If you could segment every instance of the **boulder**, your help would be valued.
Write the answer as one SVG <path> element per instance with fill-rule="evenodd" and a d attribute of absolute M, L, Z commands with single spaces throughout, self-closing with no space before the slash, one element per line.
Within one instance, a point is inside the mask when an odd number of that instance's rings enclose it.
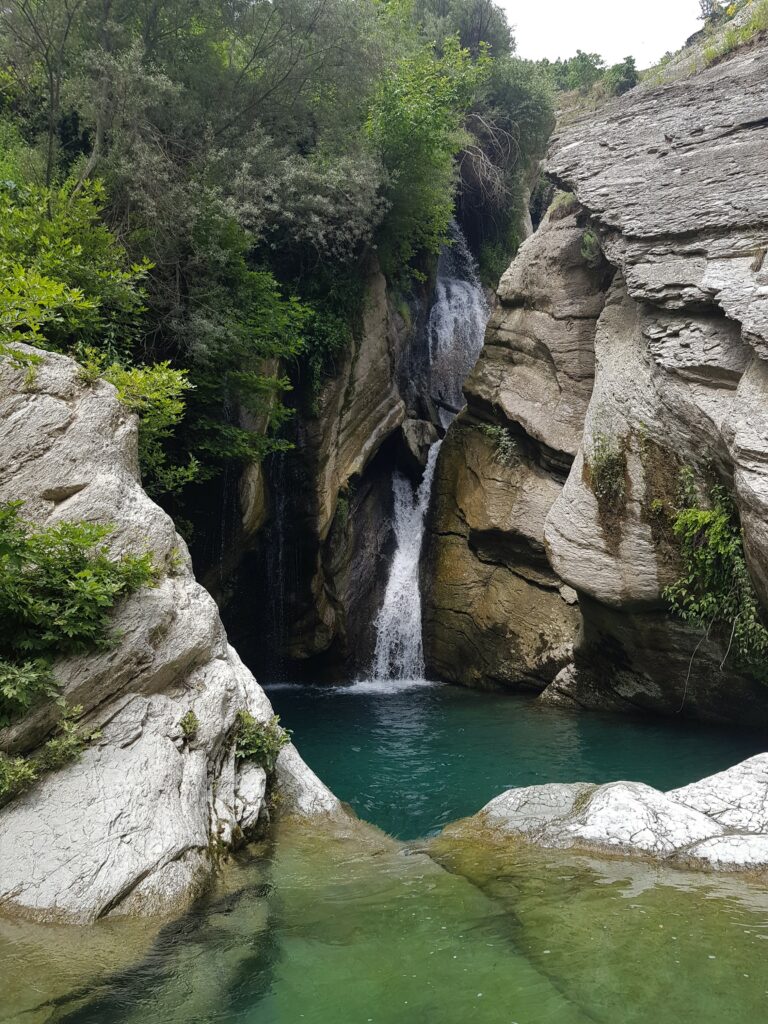
<path fill-rule="evenodd" d="M 461 830 L 479 836 L 488 835 L 503 843 L 519 838 L 549 848 L 572 848 L 606 854 L 643 855 L 680 867 L 747 871 L 768 870 L 768 754 L 759 754 L 732 768 L 685 787 L 664 793 L 637 782 L 618 782 L 597 786 L 584 783 L 542 785 L 509 790 L 489 802 L 478 814 L 461 825 Z"/>
<path fill-rule="evenodd" d="M 0 442 L 6 457 L 0 470 L 0 501 L 23 500 L 23 514 L 42 526 L 75 519 L 111 525 L 109 545 L 113 553 L 150 551 L 162 576 L 156 588 L 142 590 L 120 603 L 114 613 L 117 644 L 106 650 L 59 660 L 53 668 L 66 700 L 83 708 L 81 728 L 101 733 L 77 762 L 42 776 L 32 789 L 0 810 L 0 907 L 42 920 L 91 921 L 108 915 L 168 913 L 179 909 L 205 885 L 221 852 L 260 817 L 264 796 L 253 769 L 234 760 L 233 733 L 238 710 L 247 710 L 262 723 L 273 715 L 268 699 L 227 641 L 214 601 L 194 580 L 186 546 L 168 517 L 141 489 L 137 467 L 137 419 L 122 408 L 110 384 L 86 381 L 73 359 L 45 353 L 31 380 L 7 360 L 0 362 Z M 305 814 L 336 813 L 339 803 L 289 746 L 280 755 L 276 785 L 285 791 L 287 810 Z M 54 708 L 43 706 L 0 734 L 0 749 L 18 754 L 33 751 L 49 734 L 55 723 Z M 185 739 L 179 722 L 191 710 L 199 723 L 194 737 Z"/>

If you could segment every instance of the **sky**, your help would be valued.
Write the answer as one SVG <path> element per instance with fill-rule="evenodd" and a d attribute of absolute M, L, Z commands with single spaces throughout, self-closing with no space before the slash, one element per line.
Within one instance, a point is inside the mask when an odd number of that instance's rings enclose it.
<path fill-rule="evenodd" d="M 668 50 L 675 51 L 682 46 L 688 36 L 701 27 L 698 0 L 496 0 L 505 10 L 516 37 L 518 56 L 530 59 L 570 57 L 579 49 L 600 53 L 608 63 L 616 63 L 631 54 L 635 57 L 640 68 L 651 66 Z"/>

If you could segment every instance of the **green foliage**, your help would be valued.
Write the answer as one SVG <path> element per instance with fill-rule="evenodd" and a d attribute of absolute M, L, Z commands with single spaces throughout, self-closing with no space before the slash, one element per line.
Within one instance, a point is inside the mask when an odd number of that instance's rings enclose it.
<path fill-rule="evenodd" d="M 768 31 L 768 0 L 756 0 L 750 6 L 750 15 L 740 26 L 729 25 L 720 33 L 714 36 L 713 40 L 704 50 L 704 63 L 708 66 L 716 63 L 730 53 L 751 41 L 758 33 Z"/>
<path fill-rule="evenodd" d="M 145 490 L 152 496 L 177 492 L 186 484 L 198 478 L 200 470 L 198 459 L 190 455 L 185 465 L 170 465 L 166 444 L 183 417 L 185 409 L 184 395 L 191 389 L 187 371 L 173 369 L 167 361 L 147 366 L 124 367 L 114 363 L 105 370 L 103 377 L 116 387 L 120 401 L 139 416 L 139 457 Z"/>
<path fill-rule="evenodd" d="M 107 647 L 112 642 L 111 609 L 121 597 L 155 581 L 156 573 L 149 555 L 112 558 L 103 543 L 110 528 L 90 523 L 64 522 L 45 528 L 36 528 L 21 518 L 21 501 L 0 505 L 0 678 L 0 725 L 6 724 L 55 691 L 50 662 L 58 656 Z"/>
<path fill-rule="evenodd" d="M 281 371 L 282 361 L 295 360 L 305 349 L 304 329 L 312 317 L 312 311 L 294 295 L 286 295 L 270 271 L 250 269 L 247 259 L 248 243 L 246 234 L 231 221 L 207 224 L 203 250 L 211 254 L 188 285 L 195 310 L 188 320 L 189 380 L 194 389 L 188 397 L 189 435 L 193 453 L 201 465 L 201 476 L 209 476 L 227 460 L 260 460 L 273 451 L 285 450 L 287 444 L 275 436 L 290 414 L 281 397 L 292 388 L 289 378 Z M 251 430 L 240 425 L 242 417 L 250 421 Z"/>
<path fill-rule="evenodd" d="M 31 757 L 10 757 L 0 752 L 0 805 L 27 789 L 46 771 L 55 770 L 78 760 L 88 744 L 99 737 L 100 733 L 96 732 L 87 734 L 78 727 L 76 720 L 82 713 L 82 706 L 70 706 L 61 698 L 57 701 L 60 711 L 60 717 L 55 734 L 43 744 L 38 753 Z"/>
<path fill-rule="evenodd" d="M 29 759 L 22 757 L 10 757 L 0 752 L 0 804 L 22 792 L 35 782 L 38 777 L 38 770 L 36 764 Z"/>
<path fill-rule="evenodd" d="M 4 281 L 0 297 L 0 325 L 13 335 L 5 340 L 24 340 L 56 350 L 70 350 L 74 344 L 94 344 L 110 352 L 125 352 L 136 337 L 144 309 L 141 285 L 151 266 L 145 261 L 132 264 L 125 250 L 100 220 L 105 190 L 100 182 L 84 182 L 78 187 L 72 180 L 59 187 L 48 188 L 6 181 L 0 188 L 0 273 Z"/>
<path fill-rule="evenodd" d="M 446 40 L 458 34 L 461 45 L 475 57 L 486 50 L 493 58 L 499 58 L 514 51 L 514 41 L 504 10 L 490 0 L 416 0 L 414 7 L 414 16 L 421 28 L 422 35 L 442 49 Z"/>
<path fill-rule="evenodd" d="M 551 220 L 560 220 L 574 212 L 578 207 L 578 201 L 573 193 L 558 190 L 549 208 L 549 215 Z M 582 248 L 584 244 L 584 240 L 582 238 Z"/>
<path fill-rule="evenodd" d="M 601 82 L 608 95 L 617 96 L 624 94 L 633 88 L 638 84 L 639 78 L 635 60 L 632 56 L 627 56 L 624 61 L 611 66 L 606 71 Z"/>
<path fill-rule="evenodd" d="M 263 768 L 269 775 L 274 771 L 280 750 L 290 742 L 290 731 L 283 729 L 279 724 L 279 716 L 274 716 L 266 723 L 259 723 L 247 710 L 240 710 L 237 716 L 236 751 L 236 759 L 251 761 Z"/>
<path fill-rule="evenodd" d="M 540 62 L 541 67 L 550 77 L 555 88 L 562 91 L 578 90 L 583 93 L 588 92 L 602 77 L 605 72 L 605 62 L 599 54 L 577 50 L 576 56 L 565 60 L 559 59 L 553 62 L 546 60 Z"/>
<path fill-rule="evenodd" d="M 591 451 L 588 457 L 588 465 L 590 485 L 600 506 L 608 510 L 617 510 L 626 498 L 626 454 L 622 446 L 606 435 L 598 433 L 592 439 Z"/>
<path fill-rule="evenodd" d="M 490 0 L 285 0 L 278 4 L 211 4 L 196 0 L 90 3 L 41 0 L 0 9 L 0 327 L 0 352 L 33 371 L 30 357 L 8 346 L 19 340 L 73 354 L 115 381 L 141 417 L 142 468 L 149 490 L 177 506 L 179 492 L 188 482 L 211 479 L 234 461 L 258 460 L 285 447 L 289 405 L 311 412 L 325 376 L 333 373 L 358 333 L 360 304 L 347 301 L 344 284 L 369 275 L 375 248 L 390 280 L 410 281 L 443 242 L 459 186 L 462 223 L 479 225 L 471 241 L 489 283 L 517 249 L 527 176 L 553 123 L 549 77 L 513 55 L 514 42 L 503 10 Z M 305 392 L 294 402 L 287 394 L 298 380 Z"/>
<path fill-rule="evenodd" d="M 628 56 L 622 61 L 607 68 L 601 55 L 594 53 L 588 53 L 578 50 L 575 56 L 566 60 L 559 59 L 553 62 L 546 60 L 540 61 L 539 65 L 543 72 L 547 74 L 554 87 L 560 91 L 577 91 L 583 96 L 589 94 L 607 96 L 618 96 L 630 90 L 640 81 L 634 57 Z"/>
<path fill-rule="evenodd" d="M 414 54 L 399 59 L 390 75 L 379 83 L 371 107 L 366 127 L 370 141 L 380 155 L 391 181 L 387 193 L 391 207 L 380 238 L 382 262 L 386 271 L 393 277 L 420 252 L 436 253 L 444 240 L 453 212 L 453 194 L 455 179 L 454 158 L 467 139 L 462 129 L 462 117 L 479 85 L 489 74 L 489 60 L 483 53 L 475 62 L 454 36 L 444 41 L 442 55 L 436 55 L 431 46 L 423 46 Z"/>
<path fill-rule="evenodd" d="M 200 725 L 198 717 L 192 709 L 189 709 L 182 717 L 179 723 L 183 738 L 187 742 L 194 740 L 197 734 Z"/>
<path fill-rule="evenodd" d="M 99 737 L 99 732 L 84 734 L 75 722 L 82 713 L 82 705 L 70 706 L 63 700 L 59 700 L 61 715 L 56 734 L 44 744 L 34 761 L 40 770 L 53 770 L 78 760 L 88 744 Z"/>
<path fill-rule="evenodd" d="M 494 448 L 494 461 L 507 467 L 515 465 L 519 458 L 519 450 L 518 445 L 508 428 L 498 425 L 486 425 L 481 428 L 484 435 L 492 441 Z"/>
<path fill-rule="evenodd" d="M 693 482 L 693 474 L 688 470 L 682 478 L 683 506 L 675 511 L 672 526 L 683 564 L 683 575 L 663 591 L 672 610 L 685 621 L 711 635 L 719 636 L 728 644 L 724 661 L 731 651 L 742 665 L 768 682 L 768 629 L 745 559 L 742 533 L 733 501 L 723 487 L 717 485 L 709 492 L 709 507 L 701 507 Z"/>
<path fill-rule="evenodd" d="M 592 230 L 588 229 L 583 232 L 581 243 L 581 255 L 587 265 L 593 269 L 599 267 L 603 259 L 603 253 L 598 238 Z"/>
<path fill-rule="evenodd" d="M 480 84 L 465 122 L 468 137 L 459 158 L 460 187 L 459 194 L 459 210 L 466 235 L 478 255 L 481 279 L 493 288 L 515 254 L 522 239 L 520 229 L 526 210 L 532 168 L 541 158 L 554 121 L 551 83 L 534 63 L 507 56 L 491 61 L 488 77 Z"/>

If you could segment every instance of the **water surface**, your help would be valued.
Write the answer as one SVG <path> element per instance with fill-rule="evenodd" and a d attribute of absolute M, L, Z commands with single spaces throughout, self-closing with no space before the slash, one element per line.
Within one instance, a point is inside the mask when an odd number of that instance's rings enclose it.
<path fill-rule="evenodd" d="M 403 840 L 433 834 L 449 822 L 474 813 L 505 788 L 555 782 L 607 782 L 621 779 L 644 782 L 662 790 L 680 786 L 726 768 L 766 748 L 764 738 L 673 719 L 641 719 L 574 712 L 541 706 L 528 696 L 483 692 L 439 684 L 371 681 L 343 688 L 285 684 L 266 688 L 283 724 L 294 730 L 302 756 L 340 798 L 349 802 L 361 817 Z"/>
<path fill-rule="evenodd" d="M 403 682 L 325 689 L 300 686 L 273 687 L 270 695 L 312 766 L 371 823 L 280 822 L 270 840 L 242 851 L 228 864 L 213 890 L 186 915 L 151 934 L 147 922 L 102 922 L 91 928 L 50 928 L 0 920 L 0 1022 L 18 1024 L 644 1024 L 727 1024 L 768 1020 L 768 886 L 759 880 L 686 873 L 627 859 L 603 861 L 563 851 L 543 851 L 521 844 L 490 845 L 458 826 L 433 839 L 404 844 L 376 828 L 403 837 L 425 837 L 447 821 L 473 812 L 505 786 L 554 781 L 638 778 L 663 788 L 681 784 L 733 763 L 758 749 L 758 740 L 681 723 L 581 715 L 538 706 L 529 699 Z"/>

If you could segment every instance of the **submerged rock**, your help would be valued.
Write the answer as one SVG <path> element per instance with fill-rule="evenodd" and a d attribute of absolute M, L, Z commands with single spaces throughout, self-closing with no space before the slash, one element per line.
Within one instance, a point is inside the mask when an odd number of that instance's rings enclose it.
<path fill-rule="evenodd" d="M 121 407 L 111 384 L 86 382 L 77 363 L 61 355 L 45 354 L 32 383 L 6 360 L 0 363 L 0 441 L 5 457 L 0 472 L 0 501 L 23 500 L 24 514 L 42 526 L 76 519 L 112 525 L 109 546 L 114 553 L 150 551 L 162 576 L 157 587 L 136 593 L 115 608 L 116 644 L 108 650 L 57 661 L 54 672 L 68 703 L 83 706 L 82 729 L 102 733 L 76 763 L 42 776 L 32 789 L 0 810 L 0 907 L 44 920 L 91 921 L 106 915 L 164 913 L 179 909 L 207 882 L 221 849 L 254 826 L 262 810 L 265 790 L 252 766 L 236 763 L 232 736 L 238 710 L 246 710 L 263 723 L 273 714 L 267 697 L 228 643 L 213 599 L 195 581 L 186 547 L 169 517 L 146 496 L 139 483 L 136 418 Z M 337 801 L 289 746 L 280 753 L 276 783 L 287 810 L 309 815 L 337 811 Z M 0 749 L 17 754 L 33 751 L 46 737 L 55 723 L 54 708 L 43 706 L 0 734 Z M 184 738 L 180 721 L 189 710 L 197 717 L 195 736 Z"/>
<path fill-rule="evenodd" d="M 646 854 L 674 865 L 717 870 L 768 870 L 768 754 L 759 754 L 732 768 L 691 785 L 664 793 L 640 783 L 618 782 L 597 786 L 584 783 L 543 785 L 509 790 L 489 802 L 477 815 L 458 826 L 462 832 L 483 834 L 487 830 L 503 842 L 505 837 L 519 837 L 547 848 L 580 849 L 605 853 Z"/>

